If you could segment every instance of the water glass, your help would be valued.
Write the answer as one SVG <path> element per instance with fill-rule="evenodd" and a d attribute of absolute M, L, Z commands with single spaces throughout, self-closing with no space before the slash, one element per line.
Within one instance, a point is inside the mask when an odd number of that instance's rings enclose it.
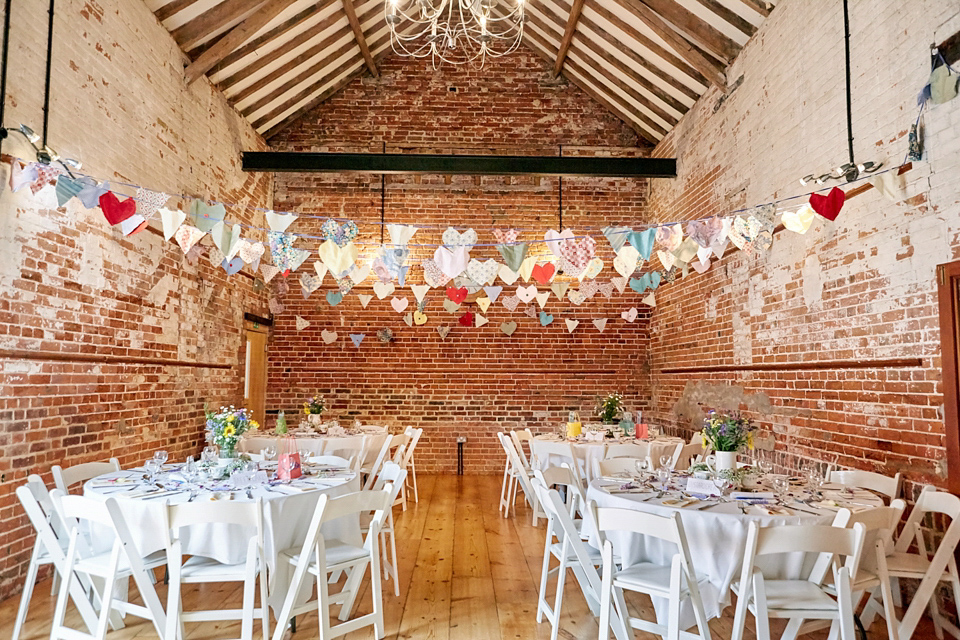
<path fill-rule="evenodd" d="M 664 455 L 659 458 L 660 467 L 669 469 L 672 462 L 673 457 L 670 455 Z"/>
<path fill-rule="evenodd" d="M 153 458 L 157 461 L 161 468 L 165 464 L 168 459 L 168 452 L 165 450 L 159 450 L 154 453 Z"/>
<path fill-rule="evenodd" d="M 718 473 L 715 473 L 712 480 L 720 493 L 720 497 L 726 497 L 733 485 L 732 479 L 726 475 Z"/>
<path fill-rule="evenodd" d="M 773 462 L 765 458 L 761 458 L 757 461 L 757 465 L 763 475 L 767 475 L 771 473 L 773 468 Z"/>
<path fill-rule="evenodd" d="M 640 476 L 644 476 L 649 470 L 649 465 L 648 460 L 645 459 L 641 460 L 637 460 L 635 463 L 635 467 L 637 471 Z"/>
<path fill-rule="evenodd" d="M 204 447 L 201 456 L 201 462 L 211 464 L 216 462 L 218 457 L 217 447 L 210 445 Z"/>
<path fill-rule="evenodd" d="M 306 463 L 312 455 L 312 451 L 308 448 L 299 448 L 298 451 L 301 463 L 302 464 Z"/>
<path fill-rule="evenodd" d="M 778 498 L 781 502 L 785 499 L 790 487 L 789 479 L 785 476 L 779 476 L 774 479 L 773 484 L 774 490 Z"/>
<path fill-rule="evenodd" d="M 155 482 L 156 476 L 159 471 L 161 467 L 160 464 L 156 458 L 150 458 L 145 462 L 144 466 L 147 476 L 147 480 L 151 483 Z"/>
<path fill-rule="evenodd" d="M 665 492 L 669 490 L 670 481 L 671 477 L 671 470 L 667 467 L 662 466 L 658 471 L 658 479 L 660 484 L 661 490 Z"/>

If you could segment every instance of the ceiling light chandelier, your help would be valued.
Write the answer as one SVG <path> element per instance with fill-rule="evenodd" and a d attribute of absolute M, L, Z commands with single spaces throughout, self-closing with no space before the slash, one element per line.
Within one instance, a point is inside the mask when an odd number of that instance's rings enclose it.
<path fill-rule="evenodd" d="M 516 5 L 498 8 L 498 0 L 384 0 L 385 19 L 390 28 L 392 49 L 399 55 L 418 58 L 431 57 L 434 69 L 444 62 L 455 65 L 472 63 L 479 68 L 483 67 L 487 57 L 500 57 L 515 51 L 519 46 L 524 32 L 524 0 L 506 0 Z"/>

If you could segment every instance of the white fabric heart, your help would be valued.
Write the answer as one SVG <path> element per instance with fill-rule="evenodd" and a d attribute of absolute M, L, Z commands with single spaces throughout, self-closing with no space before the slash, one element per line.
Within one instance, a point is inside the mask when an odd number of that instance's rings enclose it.
<path fill-rule="evenodd" d="M 620 276 L 626 278 L 632 275 L 638 264 L 640 253 L 631 245 L 625 245 L 618 251 L 613 263 L 614 268 Z"/>
<path fill-rule="evenodd" d="M 647 305 L 652 307 L 656 307 L 656 303 L 655 294 L 652 292 L 645 296 L 642 300 L 643 303 Z"/>
<path fill-rule="evenodd" d="M 551 290 L 556 296 L 559 300 L 563 299 L 569 287 L 569 283 L 565 282 L 554 282 L 551 286 Z"/>
<path fill-rule="evenodd" d="M 318 247 L 318 254 L 320 258 L 332 274 L 336 277 L 340 277 L 353 266 L 358 256 L 358 248 L 351 242 L 342 247 L 338 246 L 333 240 L 327 240 Z"/>
<path fill-rule="evenodd" d="M 265 213 L 266 220 L 270 229 L 273 231 L 284 232 L 298 217 L 297 215 L 285 213 L 278 213 L 271 210 Z"/>
<path fill-rule="evenodd" d="M 354 266 L 349 275 L 354 284 L 358 284 L 364 281 L 369 276 L 371 269 L 370 265 L 368 264 L 362 267 Z"/>
<path fill-rule="evenodd" d="M 416 232 L 417 231 L 417 227 L 407 225 L 395 224 L 388 224 L 387 229 L 391 239 L 391 241 L 394 245 L 405 246 Z"/>
<path fill-rule="evenodd" d="M 616 288 L 621 295 L 624 292 L 628 282 L 628 279 L 625 277 L 613 277 L 610 281 Z"/>
<path fill-rule="evenodd" d="M 635 306 L 628 310 L 621 313 L 621 318 L 630 323 L 634 322 L 638 316 L 638 311 Z"/>
<path fill-rule="evenodd" d="M 490 320 L 479 314 L 475 314 L 475 326 L 480 327 L 488 323 Z"/>
<path fill-rule="evenodd" d="M 535 294 L 535 297 L 541 309 L 543 309 L 550 296 L 550 291 L 546 291 Z"/>
<path fill-rule="evenodd" d="M 358 298 L 361 304 L 362 308 L 366 308 L 373 297 L 372 295 L 364 294 L 358 294 Z"/>
<path fill-rule="evenodd" d="M 518 286 L 516 292 L 516 297 L 520 299 L 521 302 L 528 303 L 534 299 L 538 291 L 536 285 L 530 285 L 526 287 Z"/>
<path fill-rule="evenodd" d="M 500 266 L 498 271 L 498 275 L 505 284 L 511 285 L 515 283 L 519 277 L 518 273 L 510 269 L 507 265 L 504 264 Z"/>
<path fill-rule="evenodd" d="M 411 285 L 411 289 L 418 303 L 420 303 L 423 301 L 424 297 L 430 288 L 428 285 Z"/>
<path fill-rule="evenodd" d="M 662 250 L 658 250 L 657 253 L 658 258 L 665 269 L 669 271 L 673 267 L 676 262 L 676 256 L 673 254 Z"/>
<path fill-rule="evenodd" d="M 781 220 L 785 228 L 790 231 L 800 234 L 806 234 L 815 218 L 815 212 L 809 204 L 805 204 L 796 211 L 787 211 L 782 214 Z"/>
<path fill-rule="evenodd" d="M 481 311 L 485 313 L 491 304 L 492 300 L 486 297 L 480 297 L 475 300 L 479 308 L 480 307 Z"/>
<path fill-rule="evenodd" d="M 378 299 L 381 300 L 390 295 L 396 290 L 394 284 L 390 282 L 386 283 L 378 281 L 374 284 L 372 288 Z"/>
<path fill-rule="evenodd" d="M 300 316 L 298 314 L 295 318 L 297 331 L 301 331 L 310 326 L 311 323 Z"/>
<path fill-rule="evenodd" d="M 338 339 L 338 334 L 334 331 L 330 331 L 325 329 L 321 333 L 321 338 L 325 344 L 330 344 L 334 342 Z"/>
<path fill-rule="evenodd" d="M 408 300 L 406 297 L 400 298 L 394 297 L 391 301 L 391 305 L 394 310 L 398 313 L 402 313 L 406 309 L 408 305 Z"/>
<path fill-rule="evenodd" d="M 601 334 L 605 329 L 607 322 L 607 318 L 602 318 L 600 319 L 595 319 L 592 321 L 594 325 L 598 330 Z"/>
<path fill-rule="evenodd" d="M 493 284 L 498 274 L 499 264 L 496 260 L 490 259 L 483 261 L 475 259 L 471 259 L 467 267 L 467 275 L 475 282 L 481 285 Z"/>
<path fill-rule="evenodd" d="M 469 258 L 469 252 L 464 246 L 458 246 L 451 250 L 441 246 L 436 249 L 434 256 L 434 260 L 442 272 L 450 278 L 454 278 L 460 275 L 466 268 Z"/>
<path fill-rule="evenodd" d="M 470 228 L 461 233 L 457 232 L 453 227 L 448 227 L 441 236 L 443 244 L 447 247 L 465 247 L 468 249 L 477 243 L 478 239 L 477 233 L 474 229 Z"/>
<path fill-rule="evenodd" d="M 561 246 L 564 241 L 572 241 L 575 237 L 574 232 L 568 228 L 561 232 L 551 229 L 546 232 L 544 236 L 547 246 L 553 254 L 559 257 L 563 257 L 561 254 Z"/>
<path fill-rule="evenodd" d="M 177 230 L 186 219 L 186 214 L 179 209 L 172 210 L 165 208 L 159 209 L 163 230 L 165 240 L 169 241 Z"/>

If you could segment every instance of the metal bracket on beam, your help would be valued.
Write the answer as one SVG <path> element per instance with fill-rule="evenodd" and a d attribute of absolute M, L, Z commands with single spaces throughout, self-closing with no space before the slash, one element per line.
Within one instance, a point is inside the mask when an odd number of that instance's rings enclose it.
<path fill-rule="evenodd" d="M 243 170 L 247 172 L 304 172 L 337 173 L 405 174 L 478 175 L 521 175 L 676 178 L 676 158 L 576 157 L 538 156 L 395 154 L 280 152 L 257 152 L 249 151 L 242 154 Z"/>

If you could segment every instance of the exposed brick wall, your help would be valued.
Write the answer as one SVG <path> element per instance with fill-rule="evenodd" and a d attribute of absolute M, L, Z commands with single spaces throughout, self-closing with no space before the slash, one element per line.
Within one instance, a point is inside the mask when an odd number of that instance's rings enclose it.
<path fill-rule="evenodd" d="M 443 310 L 444 290 L 436 288 L 427 294 L 427 325 L 409 328 L 390 306 L 390 296 L 362 309 L 355 292 L 371 294 L 373 275 L 333 308 L 323 298 L 335 286 L 331 277 L 306 301 L 295 281 L 282 301 L 287 308 L 277 319 L 270 350 L 268 410 L 295 410 L 303 399 L 319 391 L 327 397 L 336 416 L 399 427 L 410 424 L 426 428 L 418 453 L 418 467 L 449 472 L 456 468 L 456 436 L 467 435 L 465 463 L 467 473 L 502 472 L 503 456 L 494 432 L 518 428 L 551 429 L 573 408 L 590 417 L 598 394 L 618 390 L 628 394 L 630 406 L 642 407 L 648 394 L 636 384 L 636 355 L 647 347 L 646 314 L 631 325 L 620 319 L 620 312 L 632 306 L 644 308 L 630 289 L 607 300 L 599 294 L 578 307 L 552 296 L 545 308 L 556 320 L 545 329 L 519 309 L 512 313 L 498 301 L 484 314 L 490 324 L 480 328 L 459 327 L 456 315 Z M 381 79 L 359 79 L 269 142 L 274 149 L 448 152 L 535 154 L 576 153 L 644 154 L 631 130 L 574 87 L 552 79 L 545 64 L 523 48 L 509 58 L 489 62 L 483 70 L 445 68 L 434 72 L 428 62 L 389 57 L 381 63 Z M 431 256 L 435 246 L 447 225 L 475 227 L 483 244 L 496 242 L 490 228 L 519 228 L 521 241 L 542 240 L 545 230 L 558 227 L 558 180 L 551 178 L 391 176 L 385 180 L 385 221 L 430 226 L 412 237 L 409 283 L 423 283 L 420 260 Z M 350 217 L 361 225 L 361 253 L 372 252 L 380 241 L 379 227 L 362 224 L 380 221 L 380 177 L 276 175 L 275 207 L 317 216 Z M 612 250 L 598 229 L 606 224 L 634 222 L 646 215 L 647 180 L 563 179 L 563 225 L 579 232 L 590 226 L 605 266 L 600 283 L 614 277 Z M 316 235 L 322 219 L 300 218 L 295 231 Z M 494 247 L 476 247 L 471 257 L 502 260 Z M 397 339 L 387 346 L 376 341 L 376 330 L 391 327 Z M 500 333 L 499 325 L 511 319 L 520 325 L 512 338 Z M 322 329 L 337 330 L 340 341 L 328 346 L 320 338 Z M 610 322 L 602 335 L 590 322 L 606 316 Z M 416 301 L 408 286 L 393 295 L 408 298 L 412 312 Z M 582 321 L 573 334 L 567 334 L 564 317 Z M 296 314 L 313 323 L 307 330 L 296 332 Z M 349 333 L 367 334 L 359 350 L 350 342 Z M 453 328 L 444 341 L 435 329 L 442 324 Z M 476 313 L 475 295 L 462 308 Z M 532 245 L 530 253 L 546 253 L 544 245 Z M 511 294 L 517 285 L 505 287 L 502 298 Z"/>
<path fill-rule="evenodd" d="M 203 404 L 243 403 L 243 351 L 242 320 L 245 310 L 266 315 L 265 300 L 252 292 L 252 280 L 239 275 L 228 278 L 204 259 L 190 266 L 177 246 L 148 231 L 127 239 L 109 226 L 98 209 L 87 211 L 75 200 L 59 210 L 51 187 L 35 195 L 3 189 L 0 204 L 0 353 L 0 434 L 0 600 L 20 589 L 34 536 L 13 491 L 33 472 L 50 482 L 49 467 L 117 457 L 127 466 L 141 461 L 155 450 L 166 447 L 176 459 L 197 451 L 202 441 Z M 271 176 L 240 173 L 238 151 L 266 145 L 205 80 L 184 86 L 182 53 L 143 2 L 127 0 L 62 0 L 56 10 L 49 144 L 65 156 L 82 159 L 85 171 L 99 178 L 258 206 L 269 206 L 272 197 Z M 7 127 L 23 121 L 39 131 L 42 120 L 44 50 L 47 2 L 14 2 L 7 104 Z M 103 359 L 116 356 L 177 362 L 181 365 L 108 363 Z M 3 152 L 32 158 L 17 135 L 4 140 Z M 63 360 L 9 357 L 14 349 L 59 355 Z M 230 217 L 252 223 L 251 212 L 231 209 Z M 9 166 L 4 164 L 0 178 L 6 183 Z"/>
<path fill-rule="evenodd" d="M 804 237 L 785 231 L 776 235 L 771 252 L 751 257 L 736 252 L 702 275 L 694 275 L 661 288 L 652 321 L 648 361 L 652 402 L 659 419 L 687 433 L 698 426 L 703 407 L 742 408 L 774 436 L 778 463 L 792 469 L 811 459 L 891 474 L 902 471 L 912 492 L 919 483 L 946 484 L 935 266 L 958 258 L 960 100 L 925 112 L 927 156 L 906 175 L 908 200 L 895 205 L 873 189 L 847 202 L 835 223 L 819 218 Z M 846 162 L 842 7 L 826 0 L 784 0 L 745 48 L 727 74 L 732 82 L 743 75 L 743 83 L 715 110 L 721 93 L 712 88 L 653 153 L 680 157 L 677 181 L 652 181 L 651 209 L 659 220 L 699 218 L 804 192 L 797 178 Z M 907 133 L 916 116 L 916 96 L 929 74 L 928 47 L 960 29 L 956 5 L 928 2 L 851 5 L 855 147 L 858 161 L 885 160 L 892 167 L 904 158 Z M 919 357 L 921 366 L 789 371 L 750 371 L 750 365 L 839 361 L 870 361 Z M 727 372 L 671 374 L 662 369 L 719 365 L 745 368 Z"/>

